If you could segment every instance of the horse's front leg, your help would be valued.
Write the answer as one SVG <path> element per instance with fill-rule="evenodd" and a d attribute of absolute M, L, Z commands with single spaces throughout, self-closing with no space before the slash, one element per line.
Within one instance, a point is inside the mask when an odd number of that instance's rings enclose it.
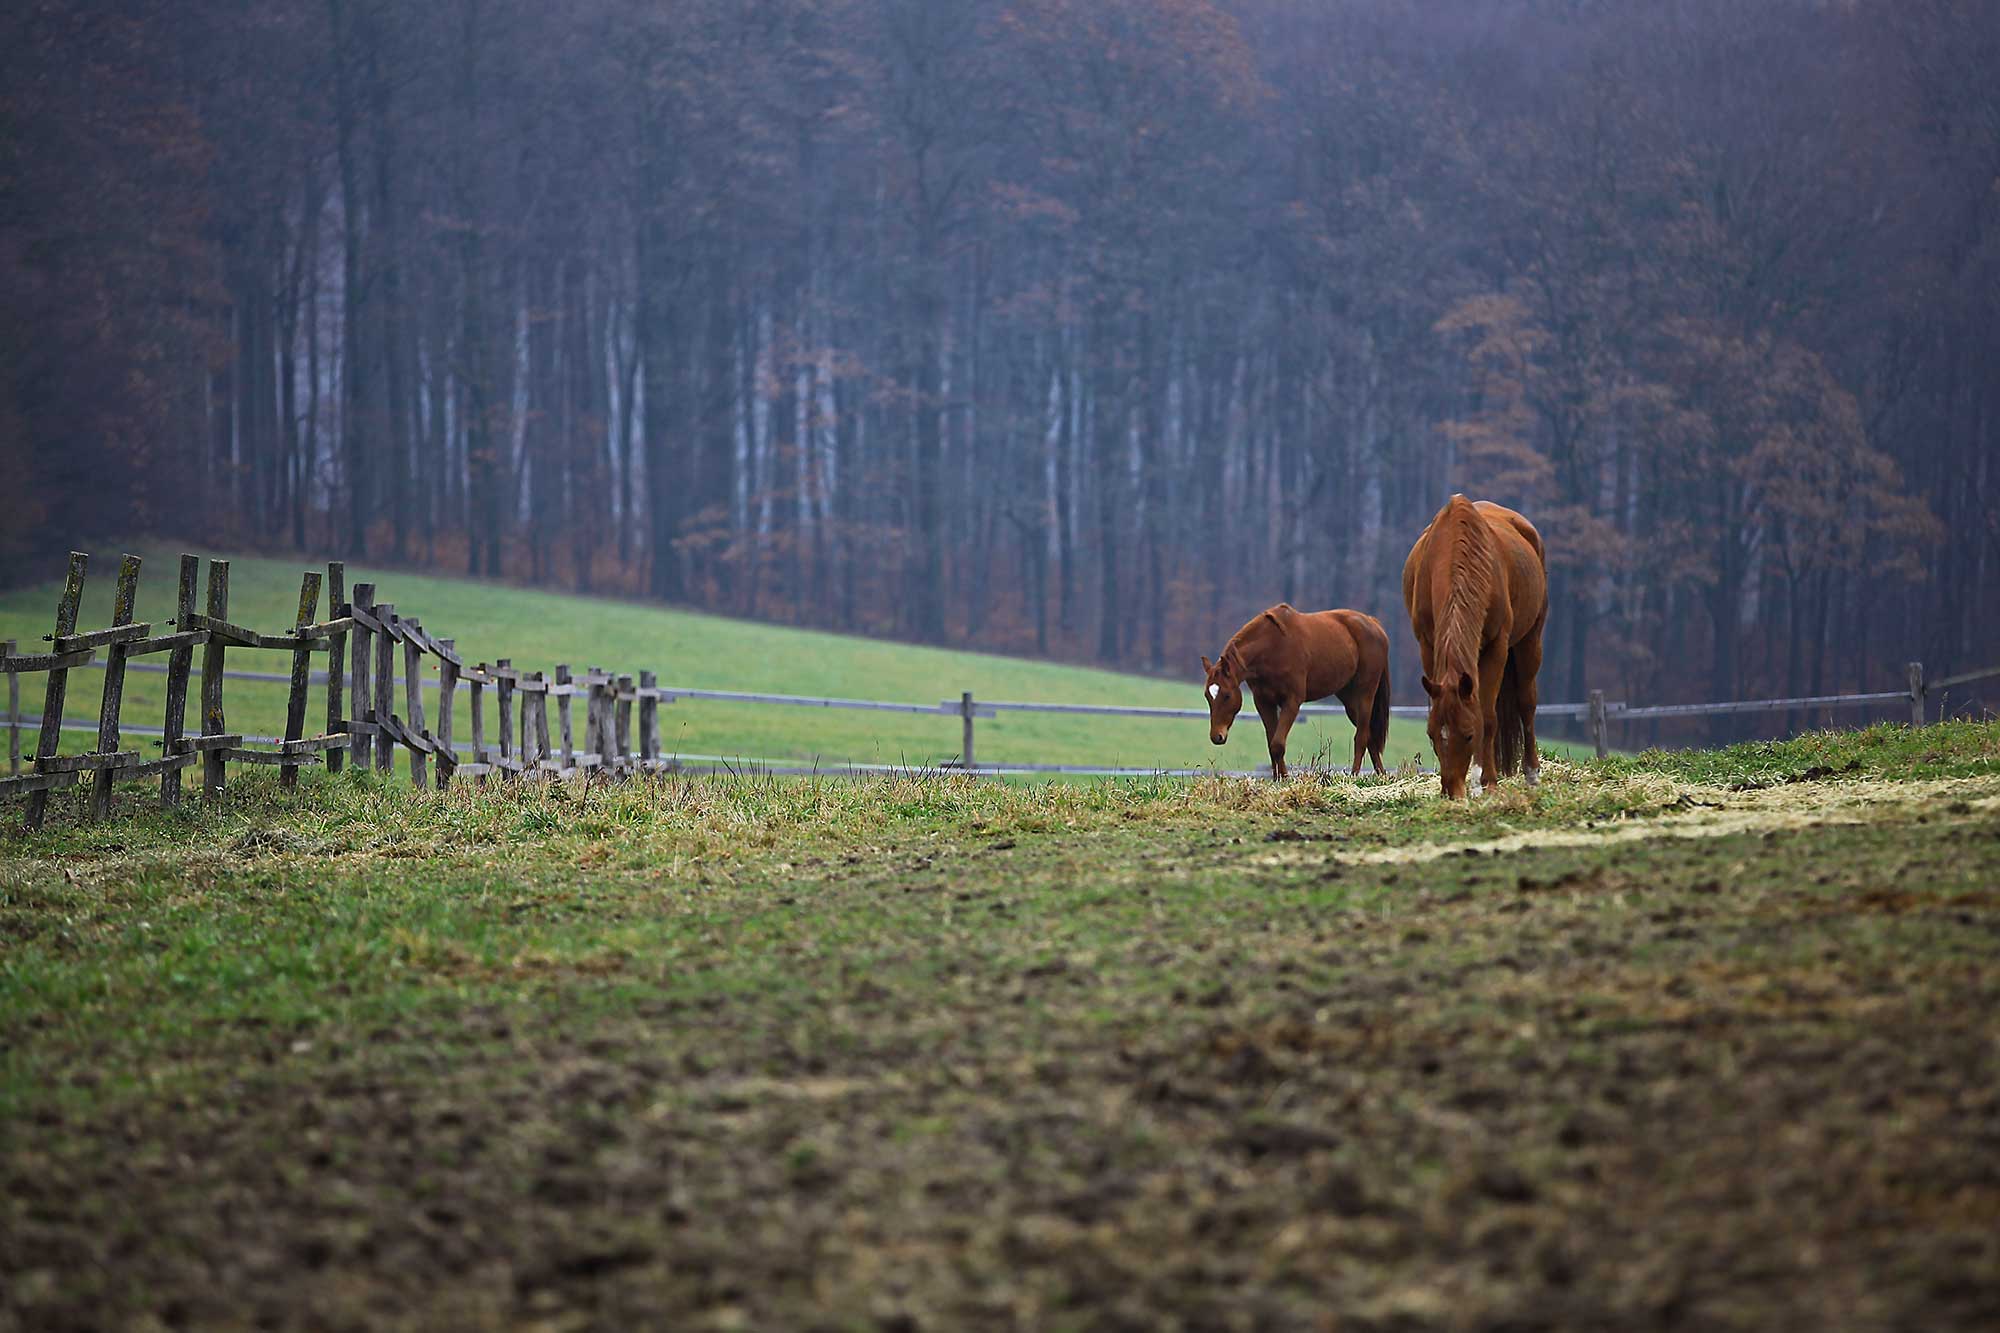
<path fill-rule="evenodd" d="M 1297 717 L 1301 704 L 1295 700 L 1288 700 L 1278 707 L 1274 726 L 1267 718 L 1267 736 L 1275 779 L 1284 780 L 1289 776 L 1285 758 L 1288 735 Z"/>
<path fill-rule="evenodd" d="M 1523 725 L 1523 769 L 1526 782 L 1531 786 L 1538 784 L 1540 758 L 1535 729 L 1535 722 L 1538 703 L 1538 674 L 1542 659 L 1541 637 L 1543 626 L 1538 622 L 1527 637 L 1511 651 L 1517 688 L 1516 703 Z"/>
<path fill-rule="evenodd" d="M 1498 719 L 1498 699 L 1507 656 L 1506 644 L 1501 642 L 1497 652 L 1490 650 L 1481 653 L 1478 704 L 1481 710 L 1481 737 L 1477 756 L 1481 769 L 1480 781 L 1482 791 L 1497 787 L 1501 779 L 1497 761 Z"/>
<path fill-rule="evenodd" d="M 1283 747 L 1278 738 L 1278 705 L 1275 700 L 1258 693 L 1253 698 L 1267 736 L 1267 744 L 1272 758 L 1274 778 L 1281 779 L 1286 775 L 1282 770 Z"/>

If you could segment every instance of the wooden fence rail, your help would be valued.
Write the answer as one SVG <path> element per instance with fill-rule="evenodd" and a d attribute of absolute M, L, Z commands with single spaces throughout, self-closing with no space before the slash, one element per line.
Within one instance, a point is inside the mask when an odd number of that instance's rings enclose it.
<path fill-rule="evenodd" d="M 552 677 L 517 669 L 508 658 L 467 664 L 450 637 L 432 637 L 419 620 L 375 599 L 374 584 L 356 583 L 349 597 L 340 561 L 304 574 L 292 625 L 269 635 L 229 621 L 229 562 L 209 560 L 203 612 L 195 612 L 201 560 L 181 555 L 174 626 L 164 633 L 134 619 L 142 562 L 130 554 L 121 559 L 109 627 L 78 633 L 77 622 L 89 560 L 72 552 L 46 653 L 22 654 L 15 640 L 0 642 L 0 673 L 6 677 L 8 776 L 0 778 L 0 796 L 26 795 L 28 829 L 44 822 L 49 792 L 90 779 L 92 819 L 109 815 L 113 784 L 159 777 L 161 803 L 178 804 L 183 770 L 199 762 L 205 799 L 223 794 L 229 763 L 278 766 L 284 788 L 295 788 L 300 768 L 320 763 L 337 772 L 351 751 L 356 768 L 389 774 L 400 747 L 413 784 L 443 788 L 454 779 L 558 778 L 593 772 L 613 776 L 685 766 L 733 765 L 721 756 L 662 756 L 658 709 L 681 700 L 955 716 L 962 722 L 960 753 L 942 766 L 970 773 L 1149 774 L 1162 771 L 1051 764 L 977 764 L 975 721 L 1009 712 L 1206 720 L 1206 709 L 977 700 L 972 693 L 930 704 L 660 686 L 654 671 L 625 674 L 557 663 Z M 1599 690 L 1582 703 L 1540 704 L 1540 715 L 1582 718 L 1599 756 L 1608 753 L 1610 726 L 1644 719 L 1908 704 L 1913 724 L 1925 722 L 1928 698 L 1950 687 L 2000 675 L 2000 666 L 1958 673 L 1927 684 L 1920 664 L 1912 662 L 1905 691 L 1648 706 L 1606 700 Z M 284 684 L 287 690 L 284 735 L 256 738 L 228 731 L 223 694 L 229 679 Z M 132 670 L 167 675 L 165 715 L 159 728 L 123 722 L 124 685 Z M 71 671 L 87 667 L 105 671 L 97 719 L 92 725 L 63 719 Z M 288 654 L 288 672 L 228 669 L 231 650 Z M 843 763 L 807 768 L 758 760 L 763 772 L 908 771 L 904 766 Z M 21 713 L 19 676 L 46 675 L 43 708 L 33 719 Z M 462 685 L 469 691 L 470 748 L 461 755 L 453 739 L 456 693 Z M 185 711 L 199 647 L 200 731 L 184 735 Z M 63 730 L 92 730 L 95 748 L 72 756 L 58 752 Z M 324 731 L 305 736 L 311 691 L 325 691 Z M 121 747 L 126 737 L 157 737 L 158 759 Z M 19 733 L 31 721 L 38 729 L 34 752 L 23 760 Z M 487 690 L 495 702 L 496 747 L 487 746 Z M 426 691 L 438 694 L 436 733 L 427 725 Z M 1342 717 L 1340 707 L 1302 708 L 1301 717 Z M 1397 717 L 1424 717 L 1423 706 L 1392 708 Z M 396 712 L 396 663 L 401 656 L 402 712 Z M 577 744 L 574 707 L 581 700 L 583 736 Z M 547 711 L 552 698 L 558 707 L 553 729 Z M 323 592 L 328 615 L 317 619 Z M 164 664 L 138 660 L 164 654 Z"/>

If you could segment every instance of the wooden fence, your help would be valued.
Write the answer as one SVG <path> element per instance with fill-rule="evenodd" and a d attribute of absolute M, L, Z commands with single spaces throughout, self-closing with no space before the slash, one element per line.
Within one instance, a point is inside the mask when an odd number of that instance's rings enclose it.
<path fill-rule="evenodd" d="M 337 772 L 351 753 L 355 765 L 387 774 L 401 746 L 414 784 L 444 788 L 454 778 L 562 777 L 593 772 L 614 776 L 673 768 L 740 766 L 723 756 L 661 755 L 658 709 L 679 700 L 957 716 L 962 727 L 959 755 L 940 767 L 978 774 L 1142 775 L 1213 770 L 1120 769 L 1048 764 L 976 764 L 975 721 L 1008 712 L 1207 720 L 1207 709 L 978 700 L 970 692 L 934 704 L 724 691 L 660 685 L 651 670 L 622 675 L 591 666 L 580 677 L 558 664 L 552 675 L 515 669 L 510 659 L 466 664 L 451 638 L 433 637 L 416 618 L 375 600 L 373 584 L 357 584 L 348 598 L 341 561 L 303 575 L 293 626 L 267 635 L 228 621 L 229 562 L 209 560 L 204 611 L 195 611 L 200 558 L 181 555 L 174 626 L 162 633 L 133 620 L 142 561 L 129 554 L 121 560 L 110 627 L 80 634 L 76 628 L 89 557 L 72 552 L 47 653 L 19 654 L 15 640 L 0 642 L 0 670 L 7 687 L 8 776 L 0 778 L 0 796 L 27 795 L 27 828 L 43 823 L 50 791 L 90 781 L 92 818 L 108 815 L 113 784 L 157 777 L 164 806 L 180 801 L 183 770 L 200 763 L 205 796 L 221 793 L 229 763 L 276 765 L 286 788 L 295 786 L 300 767 L 322 763 Z M 1608 752 L 1610 726 L 1652 718 L 1907 705 L 1914 725 L 1925 722 L 1928 699 L 1951 687 L 2000 674 L 2000 667 L 1960 673 L 1926 684 L 1921 664 L 1912 662 L 1905 691 L 1651 706 L 1608 701 L 1596 690 L 1585 703 L 1540 704 L 1538 715 L 1581 719 L 1600 757 Z M 284 683 L 288 690 L 285 735 L 260 739 L 228 731 L 222 686 L 231 679 Z M 93 751 L 59 755 L 70 672 L 87 666 L 105 671 Z M 166 673 L 165 715 L 158 729 L 120 721 L 125 681 L 131 670 Z M 231 649 L 288 654 L 288 673 L 226 669 Z M 46 673 L 45 698 L 38 718 L 21 716 L 19 676 Z M 182 731 L 196 648 L 200 648 L 200 733 Z M 454 745 L 454 709 L 459 689 L 469 691 L 470 744 L 464 755 Z M 304 735 L 314 690 L 324 693 L 324 731 Z M 126 735 L 157 737 L 158 759 L 120 746 Z M 36 748 L 23 765 L 19 732 L 29 721 L 38 727 Z M 763 772 L 825 772 L 828 768 L 758 762 Z M 905 771 L 905 766 L 844 763 L 848 772 Z M 486 695 L 494 695 L 497 730 L 488 746 Z M 1344 717 L 1339 707 L 1301 709 L 1301 717 Z M 437 695 L 437 729 L 426 722 L 425 693 Z M 402 712 L 396 712 L 396 661 L 402 659 Z M 1424 706 L 1398 706 L 1394 716 L 1423 718 Z M 577 700 L 583 709 L 581 742 L 573 734 Z M 315 620 L 324 591 L 329 616 Z M 165 654 L 164 665 L 136 660 Z"/>
<path fill-rule="evenodd" d="M 338 771 L 346 760 L 387 774 L 401 746 L 414 784 L 445 786 L 455 777 L 565 776 L 598 769 L 612 776 L 668 766 L 659 755 L 657 715 L 661 695 L 651 671 L 633 677 L 591 668 L 578 678 L 559 665 L 552 678 L 514 669 L 508 659 L 468 664 L 456 654 L 454 639 L 432 637 L 418 620 L 374 599 L 374 586 L 358 583 L 348 599 L 341 561 L 303 576 L 294 626 L 278 634 L 262 634 L 228 621 L 229 563 L 209 560 L 204 612 L 195 612 L 199 558 L 182 555 L 174 626 L 156 636 L 153 624 L 132 622 L 142 562 L 130 554 L 121 561 L 111 627 L 79 634 L 77 620 L 89 563 L 86 554 L 72 553 L 47 653 L 21 655 L 14 640 L 0 645 L 0 670 L 8 679 L 9 776 L 0 779 L 0 795 L 26 795 L 28 829 L 42 825 L 50 791 L 90 781 L 92 818 L 108 815 L 113 783 L 158 778 L 163 805 L 179 803 L 182 770 L 200 763 L 205 796 L 221 794 L 229 763 L 278 765 L 284 786 L 295 787 L 300 767 L 321 762 Z M 231 650 L 280 651 L 290 659 L 285 735 L 261 740 L 228 731 L 223 688 L 226 679 L 247 675 L 225 669 Z M 123 690 L 132 659 L 166 653 L 166 698 L 156 760 L 121 747 Z M 57 753 L 71 671 L 97 663 L 100 650 L 105 674 L 94 750 L 73 756 Z M 21 772 L 19 674 L 47 674 L 35 751 Z M 453 744 L 455 692 L 469 690 L 471 745 L 463 757 Z M 200 733 L 184 735 L 184 715 L 198 647 Z M 437 662 L 438 724 L 434 734 L 425 721 L 426 658 Z M 304 735 L 315 686 L 324 694 L 325 731 Z M 496 697 L 497 745 L 487 743 L 485 695 Z M 573 704 L 582 700 L 583 742 L 573 736 Z M 396 712 L 397 656 L 402 658 L 402 712 Z M 316 621 L 323 589 L 331 615 Z M 326 654 L 325 670 L 312 671 L 313 655 Z M 553 730 L 547 703 L 557 704 Z"/>

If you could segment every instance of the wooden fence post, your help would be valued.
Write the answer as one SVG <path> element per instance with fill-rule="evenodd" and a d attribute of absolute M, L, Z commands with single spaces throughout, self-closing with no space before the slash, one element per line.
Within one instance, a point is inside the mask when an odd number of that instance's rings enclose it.
<path fill-rule="evenodd" d="M 640 763 L 643 770 L 652 772 L 659 759 L 657 679 L 655 672 L 641 671 L 639 675 L 639 733 Z"/>
<path fill-rule="evenodd" d="M 376 773 L 386 777 L 392 773 L 394 744 L 389 733 L 380 729 L 386 727 L 393 715 L 394 659 L 394 603 L 376 605 L 375 616 L 381 628 L 375 635 L 374 691 L 375 697 L 373 717 L 377 727 L 374 760 Z"/>
<path fill-rule="evenodd" d="M 552 748 L 547 712 L 547 682 L 543 673 L 537 671 L 532 677 L 539 688 L 531 697 L 533 706 L 536 747 L 536 764 L 538 768 L 550 758 Z M 524 720 L 524 734 L 527 725 Z"/>
<path fill-rule="evenodd" d="M 120 733 L 120 712 L 128 655 L 128 645 L 115 643 L 107 648 L 104 688 L 101 700 L 97 744 L 97 753 L 110 754 L 117 752 Z M 141 565 L 140 557 L 128 553 L 122 556 L 115 595 L 112 627 L 124 626 L 132 622 Z M 115 771 L 109 768 L 99 768 L 92 775 L 91 819 L 98 820 L 109 817 Z"/>
<path fill-rule="evenodd" d="M 501 658 L 496 661 L 494 672 L 497 681 L 498 743 L 499 770 L 503 779 L 509 774 L 508 762 L 513 756 L 513 701 L 515 676 L 511 664 L 511 658 Z"/>
<path fill-rule="evenodd" d="M 67 669 L 52 669 L 48 673 L 35 759 L 38 768 L 46 758 L 54 757 L 59 747 L 62 714 L 66 698 Z M 71 551 L 65 586 L 58 605 L 54 640 L 74 633 L 88 564 L 88 554 Z M 31 792 L 24 825 L 30 831 L 40 828 L 45 817 L 49 793 L 46 787 Z"/>
<path fill-rule="evenodd" d="M 476 765 L 489 766 L 490 762 L 485 742 L 484 721 L 484 683 L 488 676 L 487 663 L 481 662 L 475 668 L 475 674 L 470 683 L 469 707 L 472 761 Z M 484 771 L 476 775 L 477 782 L 483 786 L 488 779 Z"/>
<path fill-rule="evenodd" d="M 342 696 L 346 663 L 347 634 L 343 631 L 336 631 L 330 636 L 328 654 L 326 735 L 338 735 L 345 731 Z M 351 608 L 347 605 L 344 578 L 344 561 L 329 561 L 327 568 L 327 588 L 329 619 L 337 620 L 351 615 Z M 326 752 L 325 763 L 329 772 L 338 773 L 344 768 L 345 750 L 336 746 Z"/>
<path fill-rule="evenodd" d="M 292 654 L 285 736 L 286 741 L 302 740 L 310 689 L 311 643 L 302 636 Z M 321 588 L 321 574 L 314 570 L 303 574 L 294 633 L 300 634 L 315 621 Z M 287 763 L 280 766 L 281 787 L 286 790 L 296 790 L 299 764 Z"/>
<path fill-rule="evenodd" d="M 52 669 L 47 676 L 44 704 L 35 758 L 38 768 L 45 758 L 54 756 L 59 747 L 62 713 L 66 699 L 67 669 Z M 74 633 L 88 562 L 88 554 L 71 552 L 65 586 L 58 605 L 55 633 L 52 640 Z M 45 815 L 49 791 L 44 787 L 31 793 L 25 823 L 30 830 L 39 828 Z"/>
<path fill-rule="evenodd" d="M 172 759 L 182 750 L 187 691 L 193 660 L 192 643 L 172 649 L 168 665 L 162 748 L 163 758 Z M 195 611 L 200 557 L 183 552 L 180 559 L 176 606 L 176 631 L 190 632 Z M 182 784 L 182 770 L 175 766 L 162 774 L 161 805 L 167 809 L 178 805 Z"/>
<path fill-rule="evenodd" d="M 370 630 L 357 619 L 354 630 L 350 676 L 350 746 L 356 771 L 367 773 L 372 767 L 376 718 L 371 677 L 373 654 Z M 375 584 L 358 582 L 352 594 L 352 607 L 363 615 L 373 618 Z"/>
<path fill-rule="evenodd" d="M 563 691 L 556 696 L 561 744 L 561 760 L 563 772 L 568 773 L 574 768 L 574 754 L 571 713 L 571 673 L 568 664 L 556 664 L 555 679 L 558 689 Z"/>
<path fill-rule="evenodd" d="M 406 730 L 412 740 L 424 739 L 427 735 L 422 694 L 423 651 L 419 642 L 422 632 L 421 622 L 412 617 L 404 622 L 409 628 L 404 640 L 404 678 L 407 719 Z M 409 771 L 412 784 L 421 791 L 429 785 L 427 762 L 424 751 L 416 745 L 410 745 Z"/>
<path fill-rule="evenodd" d="M 20 763 L 20 721 L 18 672 L 6 671 L 7 685 L 7 717 L 9 764 L 8 772 L 10 776 L 18 775 Z M 17 644 L 15 640 L 9 639 L 0 644 L 0 659 L 9 658 L 16 654 Z"/>
<path fill-rule="evenodd" d="M 960 708 L 962 719 L 962 769 L 969 774 L 974 771 L 976 766 L 974 752 L 975 707 L 973 694 L 967 691 L 962 693 Z"/>
<path fill-rule="evenodd" d="M 632 692 L 633 684 L 631 675 L 618 675 L 614 684 L 614 703 L 615 717 L 614 730 L 617 753 L 617 766 L 622 772 L 628 765 L 631 752 Z"/>
<path fill-rule="evenodd" d="M 601 734 L 602 729 L 601 690 L 597 667 L 587 666 L 585 678 L 585 721 L 584 754 L 598 756 L 601 768 L 606 758 L 605 752 L 608 748 L 603 742 Z"/>
<path fill-rule="evenodd" d="M 200 689 L 203 737 L 218 737 L 224 734 L 223 680 L 225 643 L 212 631 L 203 649 Z M 229 561 L 212 559 L 209 563 L 205 614 L 215 620 L 227 620 Z M 220 796 L 225 784 L 225 754 L 218 744 L 213 744 L 203 752 L 204 798 L 212 801 Z"/>
<path fill-rule="evenodd" d="M 1925 689 L 1922 662 L 1913 662 L 1908 663 L 1908 687 L 1912 713 L 1912 725 L 1916 727 L 1924 726 L 1926 720 Z"/>
<path fill-rule="evenodd" d="M 538 768 L 540 757 L 537 747 L 535 716 L 537 697 L 534 689 L 539 673 L 522 671 L 515 685 L 519 711 L 520 762 L 524 777 L 531 774 Z"/>
<path fill-rule="evenodd" d="M 455 694 L 458 678 L 458 667 L 447 657 L 440 658 L 439 721 L 437 736 L 437 749 L 438 766 L 436 785 L 439 790 L 444 790 L 448 785 L 452 769 L 456 767 L 457 757 L 453 748 L 453 719 Z M 439 645 L 447 655 L 455 656 L 455 639 L 439 639 Z"/>
<path fill-rule="evenodd" d="M 1603 690 L 1591 690 L 1589 698 L 1588 727 L 1597 757 L 1602 758 L 1608 756 L 1607 718 Z"/>

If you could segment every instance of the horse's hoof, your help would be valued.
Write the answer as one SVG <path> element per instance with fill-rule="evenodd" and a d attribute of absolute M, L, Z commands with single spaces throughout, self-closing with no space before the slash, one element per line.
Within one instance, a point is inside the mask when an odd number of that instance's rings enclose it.
<path fill-rule="evenodd" d="M 1539 785 L 1539 771 L 1538 767 L 1529 767 L 1524 769 L 1524 775 L 1526 783 L 1530 787 L 1534 787 Z"/>

